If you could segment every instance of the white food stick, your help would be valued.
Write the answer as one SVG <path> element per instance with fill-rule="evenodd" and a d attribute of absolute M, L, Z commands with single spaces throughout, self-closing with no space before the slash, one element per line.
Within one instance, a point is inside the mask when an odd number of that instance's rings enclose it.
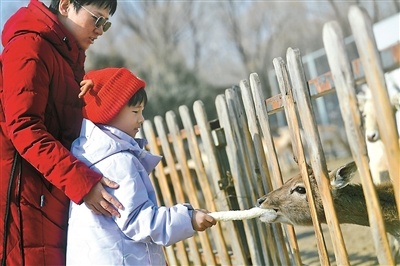
<path fill-rule="evenodd" d="M 219 221 L 223 221 L 238 220 L 250 219 L 259 217 L 263 214 L 272 211 L 269 209 L 262 209 L 258 207 L 254 207 L 248 210 L 243 210 L 223 211 L 207 213 L 215 219 Z"/>

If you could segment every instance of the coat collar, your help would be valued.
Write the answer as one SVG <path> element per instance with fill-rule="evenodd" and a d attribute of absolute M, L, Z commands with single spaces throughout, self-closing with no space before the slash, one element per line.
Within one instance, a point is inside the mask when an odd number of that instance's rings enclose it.
<path fill-rule="evenodd" d="M 56 14 L 52 13 L 50 9 L 41 2 L 36 0 L 31 0 L 28 7 L 22 7 L 5 23 L 2 35 L 2 43 L 5 48 L 15 37 L 26 34 L 35 34 L 39 35 L 44 39 L 51 43 L 62 56 L 71 66 L 75 74 L 77 82 L 79 82 L 83 79 L 84 72 L 85 50 L 80 49 L 75 38 L 65 27 L 59 20 Z"/>
<path fill-rule="evenodd" d="M 83 119 L 80 137 L 76 140 L 74 142 L 72 146 L 72 151 L 75 156 L 90 166 L 95 164 L 114 154 L 122 152 L 130 152 L 136 157 L 145 169 L 147 173 L 153 171 L 157 164 L 161 161 L 162 157 L 151 153 L 143 148 L 147 141 L 144 139 L 135 139 L 118 129 L 117 128 L 105 125 L 97 125 L 87 119 Z"/>

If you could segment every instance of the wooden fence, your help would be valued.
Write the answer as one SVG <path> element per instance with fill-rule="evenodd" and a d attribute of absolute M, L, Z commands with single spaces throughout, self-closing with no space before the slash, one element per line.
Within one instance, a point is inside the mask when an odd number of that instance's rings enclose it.
<path fill-rule="evenodd" d="M 389 153 L 390 174 L 393 180 L 398 209 L 400 207 L 399 146 L 395 144 L 398 137 L 393 117 L 389 112 L 389 105 L 383 73 L 400 67 L 400 43 L 382 51 L 377 50 L 371 28 L 371 21 L 362 9 L 353 6 L 348 13 L 360 58 L 352 62 L 348 61 L 340 28 L 335 21 L 326 23 L 323 33 L 324 42 L 331 71 L 312 80 L 306 81 L 299 49 L 287 49 L 287 63 L 281 58 L 275 58 L 273 62 L 281 93 L 266 100 L 257 73 L 251 74 L 249 80 L 245 79 L 215 98 L 218 120 L 209 121 L 202 102 L 198 101 L 193 104 L 194 123 L 189 107 L 183 106 L 179 107 L 179 116 L 170 110 L 164 117 L 155 117 L 153 122 L 148 120 L 143 124 L 143 133 L 149 142 L 148 147 L 155 154 L 163 155 L 164 159 L 151 176 L 156 188 L 160 204 L 171 206 L 176 203 L 190 202 L 194 207 L 215 211 L 239 209 L 244 210 L 253 207 L 259 197 L 284 184 L 269 121 L 269 115 L 275 112 L 284 111 L 292 139 L 293 153 L 298 162 L 299 170 L 305 182 L 309 186 L 306 162 L 308 157 L 316 177 L 327 218 L 337 265 L 350 265 L 340 226 L 337 220 L 330 191 L 327 166 L 311 103 L 313 99 L 329 93 L 337 93 L 346 133 L 352 155 L 358 166 L 368 209 L 372 235 L 379 263 L 385 265 L 393 265 L 394 261 L 384 229 L 382 216 L 368 166 L 368 159 L 355 96 L 355 86 L 366 81 L 372 89 L 376 110 L 380 117 L 379 126 L 385 146 Z M 293 226 L 261 223 L 258 219 L 240 221 L 220 222 L 210 230 L 196 234 L 191 238 L 164 249 L 169 265 L 302 265 L 300 251 Z M 320 264 L 331 265 L 318 217 L 312 217 L 317 221 L 314 225 Z M 300 125 L 312 145 L 305 151 L 301 140 Z"/>

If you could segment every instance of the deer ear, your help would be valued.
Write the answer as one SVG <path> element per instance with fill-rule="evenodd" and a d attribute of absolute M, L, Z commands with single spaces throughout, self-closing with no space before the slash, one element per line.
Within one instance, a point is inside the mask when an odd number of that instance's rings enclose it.
<path fill-rule="evenodd" d="M 362 84 L 360 89 L 358 93 L 356 95 L 357 101 L 359 106 L 363 107 L 363 106 L 368 99 L 371 99 L 371 92 L 369 88 L 366 84 Z"/>
<path fill-rule="evenodd" d="M 361 92 L 357 94 L 356 93 L 357 103 L 359 108 L 361 112 L 363 112 L 364 106 L 367 100 L 367 99 L 366 95 L 362 92 Z"/>
<path fill-rule="evenodd" d="M 395 110 L 400 111 L 400 92 L 397 92 L 393 94 L 390 98 L 391 103 Z"/>
<path fill-rule="evenodd" d="M 351 180 L 354 176 L 357 170 L 357 166 L 354 161 L 351 162 L 338 168 L 331 173 L 331 184 L 334 189 L 341 189 L 349 184 Z"/>

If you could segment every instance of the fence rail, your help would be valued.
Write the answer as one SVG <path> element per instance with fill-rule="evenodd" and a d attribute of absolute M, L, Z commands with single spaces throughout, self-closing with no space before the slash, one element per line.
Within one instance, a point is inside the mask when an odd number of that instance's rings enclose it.
<path fill-rule="evenodd" d="M 328 72 L 308 81 L 308 85 L 310 93 L 311 98 L 314 99 L 318 98 L 330 93 L 335 93 L 335 84 L 333 80 L 331 72 Z M 396 69 L 400 67 L 400 43 L 397 43 L 379 52 L 382 65 L 384 72 L 389 72 Z M 268 115 L 270 115 L 283 110 L 282 94 L 277 94 L 265 100 L 265 104 L 267 105 Z M 351 67 L 355 82 L 358 83 L 365 83 L 365 78 L 364 69 L 361 62 L 359 57 L 351 62 Z"/>

